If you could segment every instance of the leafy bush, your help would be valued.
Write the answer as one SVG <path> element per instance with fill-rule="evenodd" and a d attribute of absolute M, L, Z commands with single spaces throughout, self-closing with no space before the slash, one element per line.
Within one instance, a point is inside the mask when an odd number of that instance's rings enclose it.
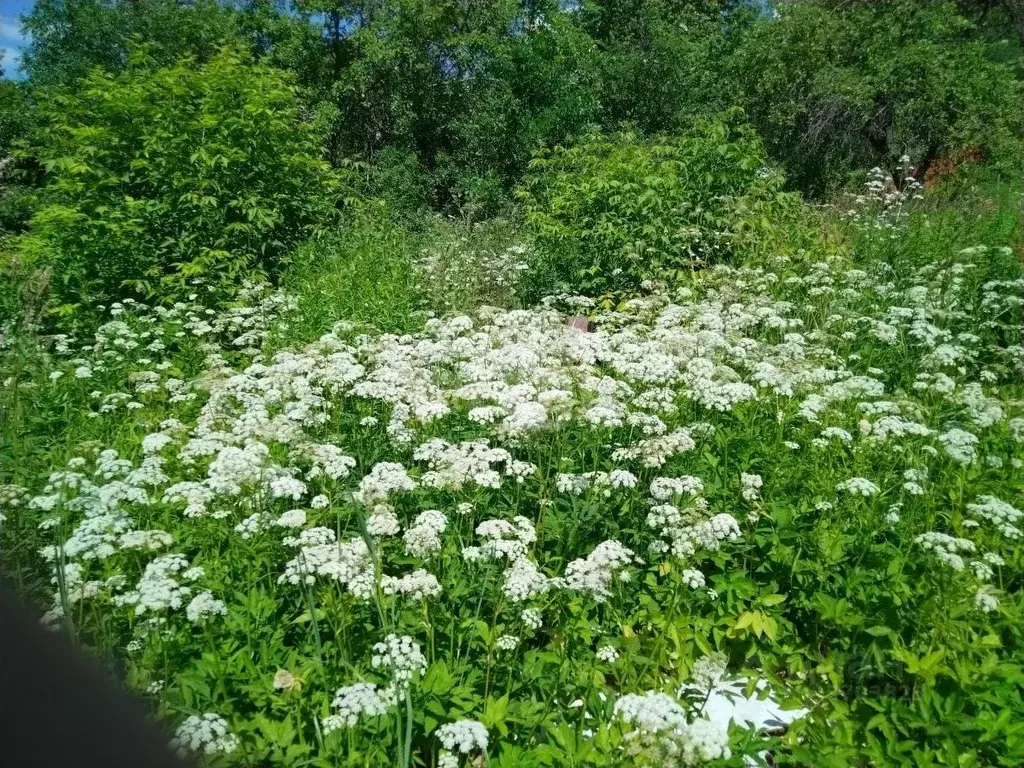
<path fill-rule="evenodd" d="M 575 145 L 537 152 L 520 193 L 528 229 L 535 239 L 540 257 L 536 277 L 559 291 L 570 287 L 588 292 L 636 288 L 644 280 L 698 267 L 736 255 L 752 232 L 771 224 L 766 217 L 777 206 L 781 211 L 791 207 L 797 200 L 781 191 L 781 177 L 767 168 L 763 148 L 754 130 L 740 121 L 741 113 L 733 111 L 685 136 L 645 140 L 630 132 L 611 136 L 591 135 Z"/>
<path fill-rule="evenodd" d="M 742 87 L 742 100 L 773 156 L 783 163 L 790 178 L 803 190 L 822 195 L 843 184 L 851 170 L 879 165 L 892 166 L 905 152 L 921 170 L 944 152 L 968 146 L 980 147 L 989 156 L 1017 157 L 1024 115 L 1020 78 L 1013 65 L 1020 55 L 1003 52 L 1003 44 L 986 41 L 951 2 L 922 3 L 900 0 L 883 3 L 786 3 L 777 18 L 761 17 L 734 53 L 727 68 Z"/>
<path fill-rule="evenodd" d="M 581 22 L 601 47 L 594 63 L 600 74 L 599 85 L 602 124 L 608 129 L 627 127 L 646 134 L 675 132 L 697 119 L 711 117 L 736 102 L 737 83 L 724 79 L 721 63 L 728 55 L 754 9 L 735 4 L 725 19 L 720 2 L 661 3 L 585 3 L 581 8 Z"/>
<path fill-rule="evenodd" d="M 429 207 L 429 191 L 425 176 L 415 154 L 400 152 L 392 148 L 386 148 L 375 156 L 373 163 L 369 164 L 361 190 L 367 197 L 383 200 L 391 212 L 414 223 Z"/>
<path fill-rule="evenodd" d="M 220 46 L 237 39 L 235 14 L 230 4 L 209 0 L 35 0 L 22 18 L 24 36 L 29 42 L 22 55 L 22 66 L 33 86 L 70 85 L 97 66 L 107 71 L 118 71 L 130 63 L 132 47 L 139 41 L 144 42 L 154 59 L 165 66 L 183 56 L 191 55 L 204 62 L 216 54 Z"/>
<path fill-rule="evenodd" d="M 53 268 L 53 290 L 65 310 L 107 300 L 130 291 L 170 298 L 185 292 L 187 279 L 200 277 L 226 287 L 256 270 L 272 273 L 298 241 L 331 227 L 344 188 L 339 177 L 320 159 L 318 138 L 301 117 L 295 89 L 285 74 L 251 62 L 236 52 L 224 50 L 202 67 L 187 58 L 170 67 L 154 70 L 140 54 L 123 73 L 113 75 L 95 70 L 74 88 L 45 93 L 38 109 L 41 127 L 32 150 L 48 174 L 41 205 L 31 220 L 31 230 L 18 243 L 19 256 L 32 266 Z"/>

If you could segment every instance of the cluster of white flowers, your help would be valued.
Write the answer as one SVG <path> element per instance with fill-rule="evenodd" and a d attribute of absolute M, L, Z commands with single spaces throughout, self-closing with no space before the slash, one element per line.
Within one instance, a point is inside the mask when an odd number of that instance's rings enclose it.
<path fill-rule="evenodd" d="M 218 616 L 222 616 L 227 614 L 227 608 L 224 602 L 214 597 L 211 592 L 205 590 L 196 594 L 189 603 L 186 608 L 186 615 L 189 620 L 195 623 L 198 623 L 207 618 Z"/>
<path fill-rule="evenodd" d="M 422 569 L 417 570 L 398 578 L 386 575 L 381 577 L 381 589 L 385 595 L 400 595 L 408 597 L 414 600 L 422 600 L 440 595 L 442 590 L 441 585 L 435 576 Z"/>
<path fill-rule="evenodd" d="M 751 502 L 760 499 L 760 491 L 763 486 L 763 478 L 759 475 L 753 474 L 741 473 L 741 495 L 744 500 Z"/>
<path fill-rule="evenodd" d="M 289 537 L 284 540 L 285 544 L 298 548 L 298 552 L 295 558 L 286 563 L 284 573 L 278 578 L 278 583 L 301 584 L 314 584 L 318 576 L 338 582 L 359 599 L 368 600 L 372 597 L 376 584 L 376 570 L 366 542 L 359 537 L 337 543 L 334 531 L 323 526 L 302 530 L 297 537 Z"/>
<path fill-rule="evenodd" d="M 170 745 L 182 757 L 192 754 L 203 754 L 210 756 L 221 754 L 230 754 L 239 747 L 239 738 L 229 731 L 228 724 L 224 718 L 214 713 L 189 716 L 177 729 Z"/>
<path fill-rule="evenodd" d="M 373 647 L 374 654 L 371 661 L 372 666 L 378 669 L 382 668 L 390 672 L 391 680 L 380 693 L 382 700 L 390 705 L 396 703 L 405 696 L 416 673 L 423 674 L 427 668 L 427 662 L 418 643 L 408 636 L 389 634 L 383 642 L 376 643 Z"/>
<path fill-rule="evenodd" d="M 518 647 L 520 641 L 516 636 L 507 634 L 499 637 L 495 642 L 495 646 L 500 650 L 509 651 L 513 650 Z"/>
<path fill-rule="evenodd" d="M 612 495 L 613 490 L 623 488 L 629 489 L 636 487 L 638 480 L 634 474 L 625 470 L 617 469 L 610 472 L 590 472 L 578 475 L 561 473 L 556 477 L 556 487 L 559 492 L 580 495 L 591 489 L 598 489 L 606 499 Z"/>
<path fill-rule="evenodd" d="M 949 457 L 959 464 L 968 465 L 974 462 L 979 454 L 977 448 L 979 441 L 978 437 L 972 433 L 958 428 L 954 428 L 940 434 L 938 439 Z"/>
<path fill-rule="evenodd" d="M 177 610 L 192 592 L 192 588 L 181 582 L 193 582 L 203 575 L 202 568 L 191 566 L 185 555 L 177 554 L 158 556 L 147 564 L 135 589 L 116 596 L 112 599 L 116 605 L 132 605 L 137 615 L 166 610 Z"/>
<path fill-rule="evenodd" d="M 727 659 L 724 654 L 716 653 L 695 660 L 691 675 L 691 685 L 703 694 L 705 694 L 718 684 L 725 677 L 727 666 Z"/>
<path fill-rule="evenodd" d="M 427 462 L 429 469 L 423 473 L 420 482 L 424 487 L 460 489 L 469 483 L 483 487 L 498 488 L 504 475 L 494 465 L 504 465 L 504 474 L 521 482 L 534 473 L 536 467 L 526 462 L 515 461 L 506 449 L 492 448 L 487 440 L 476 440 L 453 445 L 438 438 L 434 438 L 415 449 L 413 459 Z"/>
<path fill-rule="evenodd" d="M 489 742 L 488 730 L 481 722 L 465 719 L 442 725 L 438 727 L 435 733 L 443 748 L 438 764 L 439 768 L 458 765 L 457 755 L 470 755 L 475 752 L 486 753 Z"/>
<path fill-rule="evenodd" d="M 879 167 L 872 168 L 868 173 L 863 192 L 850 196 L 850 206 L 840 214 L 864 232 L 890 239 L 897 239 L 906 224 L 909 213 L 915 201 L 923 199 L 922 184 L 914 175 L 915 169 L 911 164 L 909 155 L 904 154 L 900 159 L 899 172 L 894 176 Z"/>
<path fill-rule="evenodd" d="M 360 482 L 357 498 L 368 506 L 386 501 L 390 495 L 399 492 L 411 491 L 417 486 L 416 481 L 411 478 L 403 465 L 395 462 L 382 462 L 375 465 L 368 474 Z"/>
<path fill-rule="evenodd" d="M 484 540 L 479 547 L 465 547 L 462 552 L 464 559 L 471 561 L 486 559 L 506 559 L 513 562 L 525 556 L 537 537 L 533 523 L 525 516 L 517 516 L 510 521 L 498 519 L 485 520 L 477 526 L 475 534 Z"/>
<path fill-rule="evenodd" d="M 339 480 L 348 476 L 356 464 L 355 459 L 345 454 L 338 446 L 327 443 L 308 443 L 299 447 L 298 452 L 305 455 L 310 461 L 312 466 L 306 473 L 306 478 L 310 481 L 323 475 L 333 480 Z"/>
<path fill-rule="evenodd" d="M 967 539 L 951 536 L 941 532 L 932 531 L 918 535 L 914 541 L 925 549 L 934 552 L 940 561 L 955 570 L 963 570 L 965 566 L 961 553 L 972 553 L 976 551 L 975 543 Z"/>
<path fill-rule="evenodd" d="M 690 476 L 680 477 L 658 477 L 651 481 L 649 490 L 651 498 L 660 502 L 667 502 L 675 496 L 695 496 L 701 493 L 704 489 L 703 483 L 699 478 Z"/>
<path fill-rule="evenodd" d="M 564 579 L 567 588 L 588 593 L 598 602 L 602 602 L 611 596 L 610 588 L 615 577 L 624 582 L 631 576 L 625 566 L 639 562 L 634 553 L 616 540 L 606 540 L 598 545 L 586 558 L 573 560 L 566 567 Z"/>
<path fill-rule="evenodd" d="M 825 261 L 801 275 L 722 266 L 707 269 L 700 290 L 659 291 L 593 317 L 593 332 L 576 331 L 554 309 L 482 310 L 477 316 L 432 319 L 419 334 L 359 334 L 343 323 L 311 344 L 235 365 L 241 353 L 254 356 L 271 318 L 289 305 L 279 294 L 252 293 L 256 305 L 221 313 L 168 308 L 185 337 L 206 339 L 207 369 L 192 382 L 169 378 L 162 350 L 180 342 L 134 330 L 130 305 L 97 333 L 96 347 L 116 358 L 81 351 L 63 373 L 99 383 L 124 368 L 125 391 L 94 394 L 96 418 L 149 404 L 195 402 L 180 412 L 199 414 L 191 424 L 165 420 L 156 432 L 148 421 L 138 466 L 109 449 L 90 448 L 94 472 L 81 456 L 50 476 L 40 495 L 0 486 L 0 513 L 25 504 L 62 538 L 42 552 L 54 567 L 54 620 L 79 599 L 102 598 L 175 628 L 174 609 L 195 623 L 226 615 L 227 605 L 194 583 L 203 573 L 180 554 L 152 554 L 195 538 L 135 523 L 174 519 L 184 526 L 234 529 L 248 551 L 275 552 L 278 535 L 295 556 L 278 561 L 281 588 L 343 588 L 372 609 L 383 594 L 382 612 L 411 613 L 395 603 L 466 595 L 448 582 L 454 572 L 487 574 L 474 588 L 493 589 L 503 612 L 494 646 L 512 653 L 524 638 L 543 642 L 544 613 L 561 601 L 612 600 L 615 581 L 627 581 L 638 558 L 630 547 L 655 535 L 651 559 L 682 558 L 672 577 L 692 589 L 707 589 L 707 577 L 686 560 L 703 551 L 714 552 L 741 536 L 738 520 L 721 509 L 721 477 L 736 477 L 735 455 L 713 482 L 678 473 L 715 453 L 714 425 L 688 422 L 695 411 L 723 426 L 717 414 L 756 400 L 758 410 L 775 418 L 789 462 L 802 450 L 824 466 L 878 467 L 877 482 L 856 476 L 835 484 L 836 493 L 867 498 L 892 493 L 884 534 L 915 536 L 916 508 L 948 472 L 948 459 L 967 467 L 990 449 L 978 471 L 1019 461 L 1005 435 L 1024 442 L 1024 419 L 1006 417 L 1020 405 L 989 397 L 987 384 L 1024 372 L 1024 350 L 1018 344 L 981 354 L 980 331 L 962 308 L 970 281 L 959 265 L 924 267 L 905 289 L 885 269 L 840 271 Z M 630 728 L 629 748 L 672 765 L 729 755 L 726 735 L 703 720 L 688 722 L 679 703 L 660 693 L 621 697 L 615 710 Z M 392 634 L 375 646 L 372 665 L 389 679 L 338 689 L 324 732 L 381 714 L 403 698 L 427 661 L 414 638 Z M 930 530 L 914 540 L 943 563 L 980 583 L 974 605 L 987 613 L 999 605 L 992 582 L 1002 559 L 968 539 Z M 888 374 L 858 357 L 856 343 L 865 336 L 903 351 L 922 369 L 908 387 L 886 392 Z M 1023 512 L 993 496 L 979 496 L 956 525 L 1017 539 Z M 335 443 L 337 418 L 378 439 L 369 473 Z M 585 513 L 590 543 L 609 537 L 589 553 L 569 535 L 564 547 L 552 547 L 549 516 Z M 982 302 L 994 312 L 1020 307 L 1020 284 L 1002 281 L 984 287 Z M 486 747 L 486 736 L 446 741 L 441 735 L 446 763 Z M 693 684 L 710 686 L 724 674 L 724 663 L 710 656 L 694 665 Z M 762 476 L 742 472 L 739 494 L 760 514 Z M 586 434 L 586 458 L 570 449 L 539 468 L 546 445 L 561 445 Z M 832 316 L 800 313 L 807 297 L 834 298 Z M 127 591 L 124 577 L 110 575 L 149 558 L 138 584 Z M 785 483 L 763 452 L 744 465 Z M 469 529 L 477 535 L 454 565 L 437 557 L 466 542 Z M 595 658 L 613 664 L 617 648 L 602 644 Z M 814 504 L 822 515 L 833 510 L 833 499 Z M 829 487 L 843 478 L 821 471 Z M 646 514 L 647 531 L 631 538 Z M 425 615 L 446 603 L 420 605 Z"/>
<path fill-rule="evenodd" d="M 727 513 L 720 513 L 707 518 L 707 502 L 699 498 L 694 506 L 683 509 L 667 504 L 659 504 L 652 506 L 646 521 L 649 527 L 656 530 L 662 539 L 652 544 L 651 551 L 656 553 L 667 552 L 678 558 L 687 558 L 702 550 L 717 551 L 723 542 L 735 540 L 741 535 L 739 525 L 735 518 Z"/>
<path fill-rule="evenodd" d="M 321 721 L 323 732 L 327 734 L 342 728 L 354 726 L 362 716 L 372 717 L 385 714 L 391 705 L 383 699 L 375 684 L 365 683 L 357 683 L 337 690 L 331 705 L 337 712 L 326 717 Z"/>
<path fill-rule="evenodd" d="M 980 495 L 976 502 L 967 504 L 967 511 L 975 518 L 979 518 L 990 524 L 1005 537 L 1011 539 L 1021 538 L 1021 531 L 1018 525 L 1024 516 L 1024 512 L 1017 509 L 1008 503 L 989 495 Z"/>
<path fill-rule="evenodd" d="M 366 530 L 369 535 L 375 537 L 384 537 L 397 536 L 402 531 L 400 522 L 392 507 L 385 504 L 376 504 L 366 521 Z"/>
<path fill-rule="evenodd" d="M 927 468 L 911 468 L 904 471 L 903 477 L 905 481 L 902 487 L 910 496 L 919 496 L 924 495 L 925 491 L 923 485 L 926 480 L 928 475 Z"/>
<path fill-rule="evenodd" d="M 693 450 L 697 446 L 690 432 L 682 427 L 667 434 L 644 438 L 638 441 L 634 445 L 617 449 L 613 452 L 611 457 L 613 461 L 640 460 L 645 467 L 661 467 L 673 456 Z"/>
<path fill-rule="evenodd" d="M 272 498 L 279 499 L 289 499 L 293 501 L 298 501 L 307 491 L 307 485 L 298 479 L 287 475 L 279 475 L 268 482 L 268 490 Z"/>
<path fill-rule="evenodd" d="M 233 527 L 243 540 L 252 539 L 255 535 L 264 530 L 274 522 L 275 518 L 270 514 L 263 512 L 251 514 Z"/>
<path fill-rule="evenodd" d="M 306 525 L 307 519 L 307 514 L 305 510 L 299 509 L 295 509 L 283 512 L 274 522 L 275 526 L 287 528 L 300 528 Z"/>
<path fill-rule="evenodd" d="M 403 535 L 407 553 L 417 557 L 426 558 L 437 554 L 442 548 L 441 536 L 446 529 L 448 522 L 446 516 L 438 510 L 426 510 L 417 515 L 412 526 L 407 529 Z"/>
<path fill-rule="evenodd" d="M 994 611 L 998 608 L 999 602 L 998 598 L 981 587 L 976 593 L 974 597 L 974 604 L 977 609 L 984 613 L 990 613 Z"/>
<path fill-rule="evenodd" d="M 695 589 L 703 588 L 706 584 L 706 579 L 704 575 L 701 571 L 694 569 L 684 569 L 681 573 L 681 578 L 690 588 Z"/>
<path fill-rule="evenodd" d="M 155 551 L 169 546 L 173 541 L 173 536 L 166 531 L 154 529 L 155 530 L 130 530 L 121 534 L 118 540 L 119 549 L 136 549 L 148 551 Z"/>
<path fill-rule="evenodd" d="M 678 702 L 666 694 L 658 692 L 648 692 L 643 694 L 629 694 L 622 696 L 615 702 L 614 711 L 628 729 L 624 735 L 630 753 L 650 760 L 685 766 L 694 765 L 704 761 L 729 758 L 731 754 L 727 724 L 698 718 L 688 723 L 685 711 Z"/>
<path fill-rule="evenodd" d="M 245 486 L 259 482 L 263 476 L 265 463 L 269 455 L 269 448 L 264 443 L 253 441 L 242 447 L 226 446 L 221 448 L 209 466 L 206 484 L 215 495 L 236 496 L 240 494 Z"/>
<path fill-rule="evenodd" d="M 852 477 L 836 485 L 837 492 L 844 492 L 854 496 L 870 497 L 879 493 L 880 489 L 876 484 L 866 478 L 858 477 Z"/>
<path fill-rule="evenodd" d="M 526 626 L 531 629 L 534 630 L 540 629 L 543 625 L 543 614 L 539 609 L 533 608 L 523 609 L 521 614 L 521 618 Z"/>
<path fill-rule="evenodd" d="M 522 603 L 540 595 L 546 594 L 549 590 L 563 585 L 563 580 L 548 577 L 543 574 L 534 562 L 525 557 L 519 557 L 512 562 L 505 572 L 502 592 L 514 603 Z"/>

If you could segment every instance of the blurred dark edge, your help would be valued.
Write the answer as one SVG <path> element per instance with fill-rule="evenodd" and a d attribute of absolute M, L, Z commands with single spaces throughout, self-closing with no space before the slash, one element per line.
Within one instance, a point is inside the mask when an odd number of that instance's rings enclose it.
<path fill-rule="evenodd" d="M 168 749 L 169 734 L 147 716 L 145 704 L 120 688 L 95 661 L 84 656 L 63 633 L 49 631 L 40 625 L 38 617 L 5 580 L 0 580 L 0 765 L 21 768 L 194 768 L 193 764 L 178 760 Z"/>

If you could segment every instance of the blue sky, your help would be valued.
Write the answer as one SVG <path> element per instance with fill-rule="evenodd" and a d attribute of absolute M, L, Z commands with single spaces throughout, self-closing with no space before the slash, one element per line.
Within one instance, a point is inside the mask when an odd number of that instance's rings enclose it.
<path fill-rule="evenodd" d="M 7 50 L 4 58 L 3 67 L 8 76 L 17 76 L 17 60 L 26 41 L 21 37 L 19 16 L 31 9 L 33 0 L 0 0 L 0 48 Z"/>

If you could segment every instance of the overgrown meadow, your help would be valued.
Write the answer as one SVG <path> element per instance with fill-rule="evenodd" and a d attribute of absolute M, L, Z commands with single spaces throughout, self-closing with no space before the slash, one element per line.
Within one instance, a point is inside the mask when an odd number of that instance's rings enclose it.
<path fill-rule="evenodd" d="M 1024 764 L 1024 198 L 1024 13 L 1020 1 L 485 0 L 35 0 L 26 4 L 16 80 L 0 77 L 0 574 L 85 658 L 142 701 L 177 753 L 201 768 L 512 768 L 734 766 L 1015 768 Z"/>
<path fill-rule="evenodd" d="M 323 316 L 322 297 L 252 283 L 229 308 L 207 309 L 202 288 L 171 307 L 115 302 L 93 335 L 9 339 L 4 357 L 5 456 L 4 557 L 31 586 L 32 563 L 51 574 L 46 622 L 112 665 L 176 732 L 173 745 L 213 765 L 493 765 L 800 764 L 1015 765 L 1024 754 L 1020 722 L 1022 408 L 1021 277 L 1017 259 L 1003 243 L 958 245 L 966 215 L 903 196 L 898 213 L 891 198 L 863 214 L 821 214 L 839 246 L 698 270 L 686 282 L 645 283 L 643 293 L 611 307 L 581 296 L 557 295 L 528 310 L 490 307 L 425 319 L 413 333 L 386 333 L 362 322 Z M 731 679 L 802 715 L 782 736 L 709 719 L 701 713 L 709 691 Z M 437 250 L 407 265 L 424 283 L 437 278 Z M 1009 238 L 1013 225 L 989 216 L 986 235 Z M 566 316 L 587 316 L 586 331 Z"/>

